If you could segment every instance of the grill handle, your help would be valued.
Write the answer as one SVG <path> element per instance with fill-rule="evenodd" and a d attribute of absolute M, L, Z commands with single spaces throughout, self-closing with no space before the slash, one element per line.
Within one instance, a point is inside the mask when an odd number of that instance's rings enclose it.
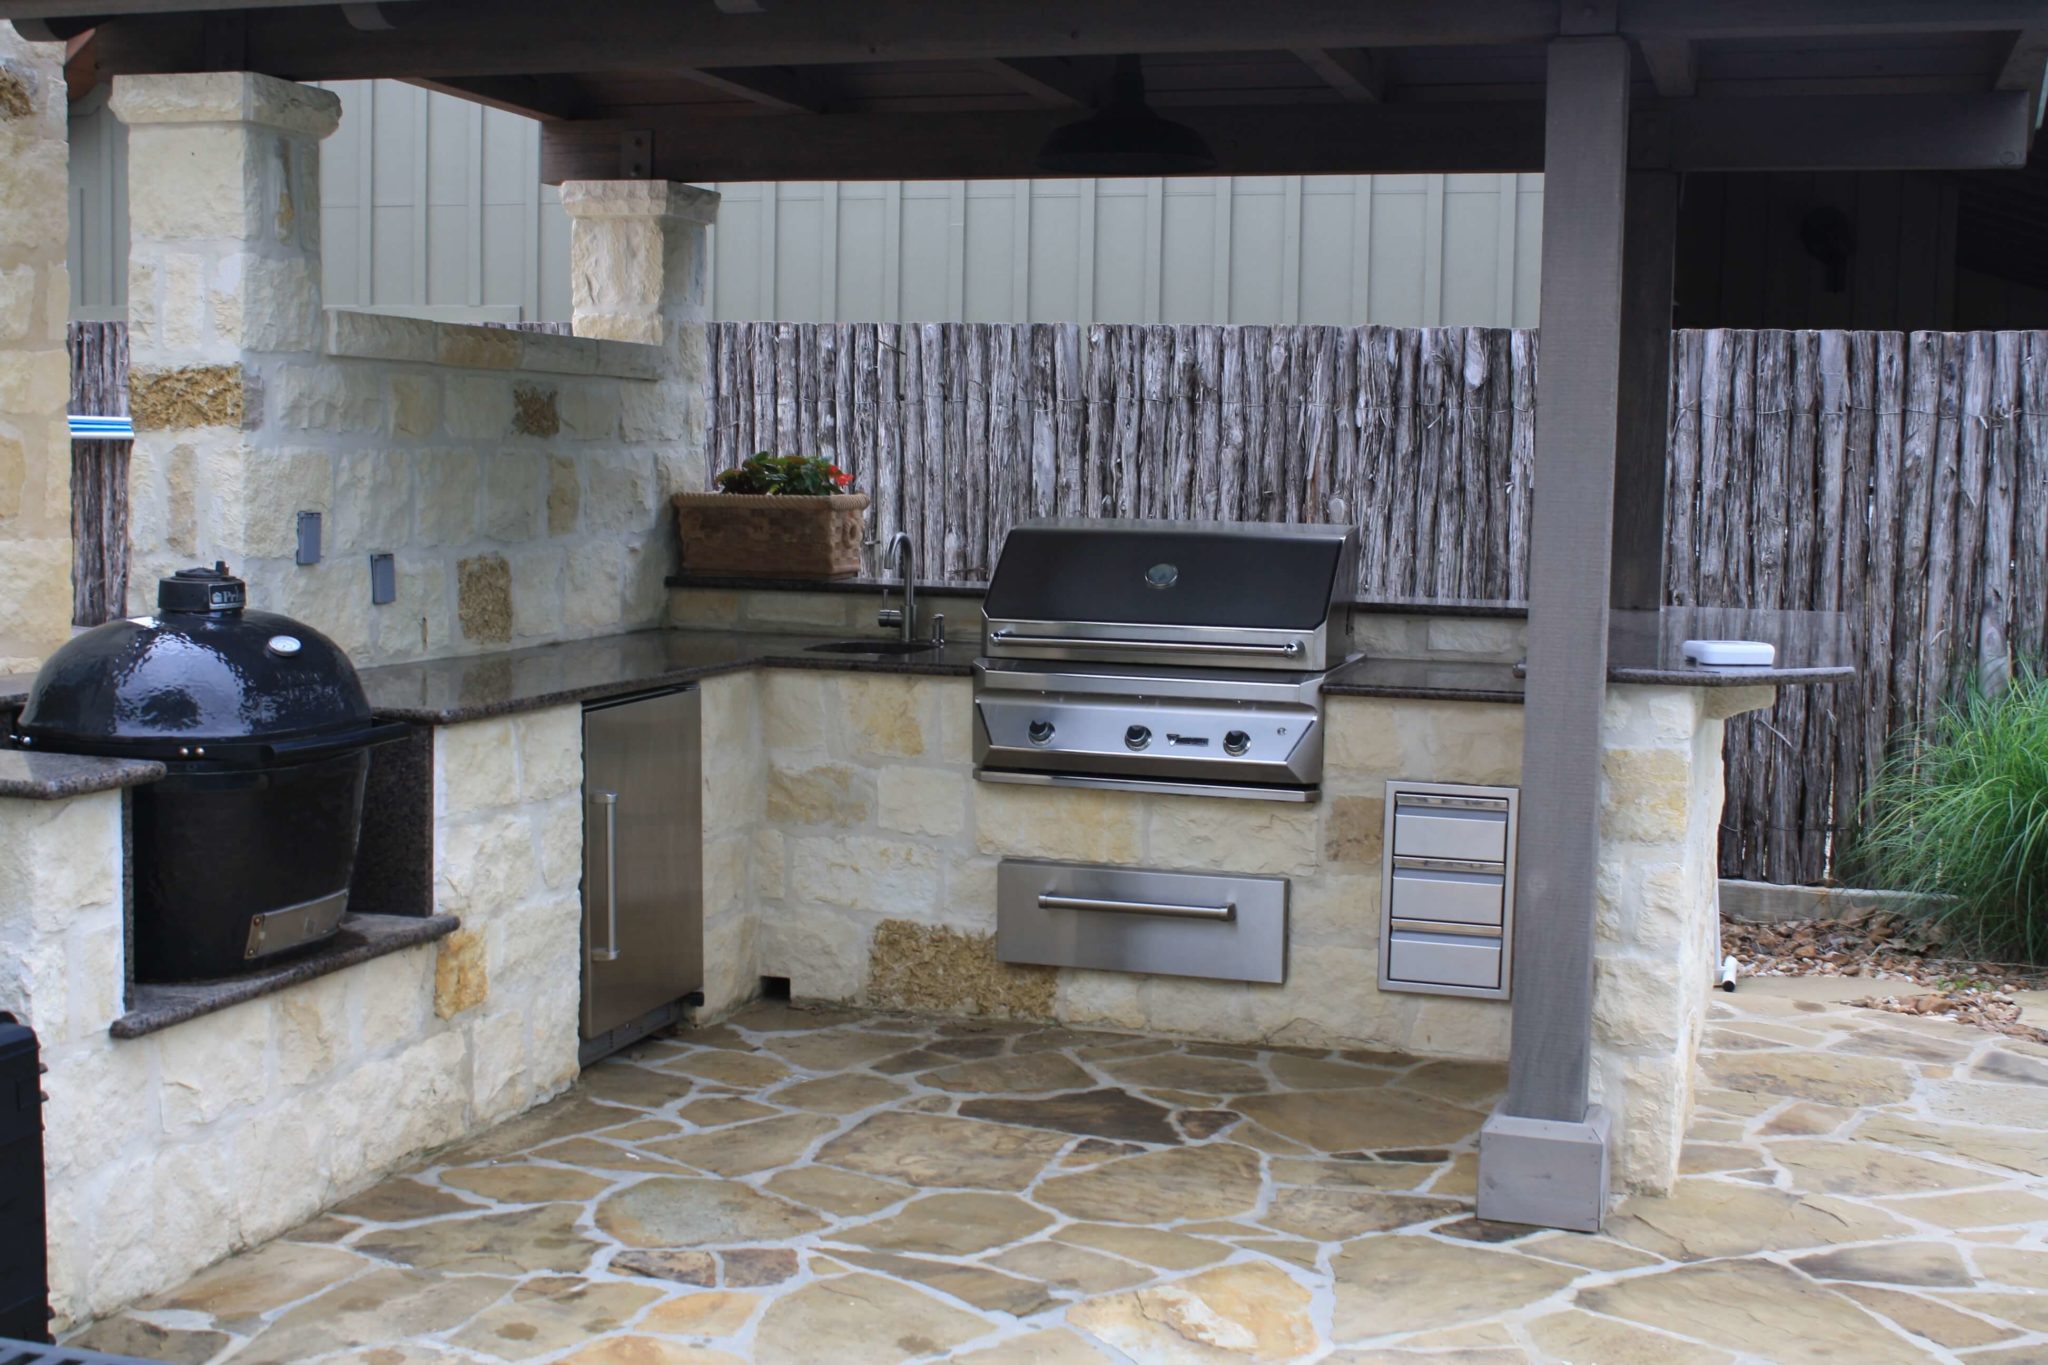
<path fill-rule="evenodd" d="M 1204 905 L 1120 900 L 1066 895 L 1054 893 L 1041 893 L 1036 897 L 1038 906 L 1043 909 L 1103 911 L 1175 918 L 1187 918 L 1226 922 L 1235 920 L 1235 902 L 1218 905 Z"/>
<path fill-rule="evenodd" d="M 1140 639 L 1086 638 L 1018 634 L 1006 629 L 997 629 L 990 638 L 1001 643 L 1029 647 L 1095 648 L 1176 653 L 1196 653 L 1291 657 L 1302 655 L 1304 646 L 1297 640 L 1278 644 L 1181 642 Z"/>
<path fill-rule="evenodd" d="M 364 728 L 344 732 L 261 742 L 259 747 L 266 757 L 275 760 L 298 760 L 374 747 L 405 739 L 413 728 L 404 722 L 384 722 Z"/>

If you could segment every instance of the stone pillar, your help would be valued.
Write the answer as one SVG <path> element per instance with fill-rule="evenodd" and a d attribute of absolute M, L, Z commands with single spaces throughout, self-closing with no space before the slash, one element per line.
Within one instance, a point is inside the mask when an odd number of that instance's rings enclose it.
<path fill-rule="evenodd" d="M 0 21 L 0 673 L 31 670 L 68 638 L 71 617 L 70 446 L 66 418 L 70 389 L 65 323 L 68 315 L 68 174 L 67 105 L 61 44 L 30 43 Z"/>
<path fill-rule="evenodd" d="M 157 576 L 198 559 L 272 557 L 290 553 L 293 505 L 323 505 L 298 498 L 319 475 L 287 452 L 257 450 L 265 379 L 321 349 L 318 143 L 337 126 L 341 105 L 332 93 L 256 74 L 224 73 L 116 77 L 109 107 L 129 129 L 131 414 L 137 431 L 131 475 L 131 610 L 151 608 Z"/>
<path fill-rule="evenodd" d="M 570 262 L 574 334 L 580 336 L 659 345 L 666 352 L 668 368 L 659 382 L 626 397 L 622 428 L 626 441 L 656 442 L 662 453 L 657 474 L 661 495 L 708 488 L 705 442 L 709 396 L 707 316 L 709 226 L 715 221 L 719 194 L 675 181 L 565 181 L 560 200 L 571 221 Z"/>

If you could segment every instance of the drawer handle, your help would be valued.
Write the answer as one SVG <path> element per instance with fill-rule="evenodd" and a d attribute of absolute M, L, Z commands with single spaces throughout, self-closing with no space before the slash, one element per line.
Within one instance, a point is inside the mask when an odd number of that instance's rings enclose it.
<path fill-rule="evenodd" d="M 1393 861 L 1397 869 L 1428 871 L 1463 872 L 1499 876 L 1504 875 L 1505 863 L 1500 861 L 1468 860 L 1430 857 L 1414 855 L 1396 855 Z"/>
<path fill-rule="evenodd" d="M 1499 923 L 1472 924 L 1456 921 L 1423 920 L 1397 917 L 1390 922 L 1394 931 L 1440 934 L 1486 939 L 1498 944 L 1503 944 L 1503 929 Z"/>
<path fill-rule="evenodd" d="M 1054 893 L 1040 893 L 1037 897 L 1037 905 L 1043 909 L 1089 910 L 1169 917 L 1189 918 L 1228 922 L 1235 919 L 1235 902 L 1219 905 L 1203 905 L 1119 900 L 1065 895 Z"/>

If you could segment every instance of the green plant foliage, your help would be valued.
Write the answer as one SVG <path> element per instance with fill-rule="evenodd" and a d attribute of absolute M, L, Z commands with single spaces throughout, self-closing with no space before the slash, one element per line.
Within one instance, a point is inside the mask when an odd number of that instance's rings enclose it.
<path fill-rule="evenodd" d="M 720 472 L 714 482 L 720 491 L 734 494 L 769 495 L 822 496 L 847 491 L 853 482 L 853 477 L 821 457 L 782 456 L 760 451 L 738 467 Z"/>
<path fill-rule="evenodd" d="M 1984 956 L 2048 963 L 2048 674 L 2034 666 L 2017 671 L 2006 690 L 1993 696 L 1975 685 L 1944 708 L 1932 726 L 1893 757 L 1866 798 L 1862 823 L 1848 850 L 1844 869 L 1860 883 L 1946 898 L 1935 913 L 1953 944 Z"/>

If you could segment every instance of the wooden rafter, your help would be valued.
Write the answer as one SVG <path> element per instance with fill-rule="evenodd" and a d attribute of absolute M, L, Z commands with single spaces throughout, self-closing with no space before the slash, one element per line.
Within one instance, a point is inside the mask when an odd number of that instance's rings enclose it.
<path fill-rule="evenodd" d="M 2037 88 L 2043 80 L 2044 70 L 2048 70 L 2048 26 L 2018 31 L 1991 83 L 1996 90 L 2025 91 Z"/>
<path fill-rule="evenodd" d="M 1293 49 L 1293 54 L 1347 101 L 1362 103 L 1376 103 L 1385 97 L 1385 70 L 1371 51 L 1361 48 L 1338 48 L 1305 47 Z"/>
<path fill-rule="evenodd" d="M 1658 94 L 1667 98 L 1688 97 L 1696 94 L 1698 86 L 1696 47 L 1689 39 L 1665 37 L 1640 39 L 1638 44 Z"/>
<path fill-rule="evenodd" d="M 1063 59 L 1018 58 L 1014 59 L 986 59 L 976 64 L 983 70 L 1049 108 L 1077 110 L 1089 107 L 1093 102 L 1087 83 L 1080 78 L 1071 63 Z"/>

